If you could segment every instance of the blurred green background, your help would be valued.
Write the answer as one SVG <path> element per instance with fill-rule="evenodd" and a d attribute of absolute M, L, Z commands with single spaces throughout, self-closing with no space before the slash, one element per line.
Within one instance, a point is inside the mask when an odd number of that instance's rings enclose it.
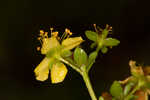
<path fill-rule="evenodd" d="M 128 63 L 130 59 L 136 60 L 139 64 L 150 65 L 150 59 L 149 61 L 150 52 L 150 35 L 149 26 L 150 28 L 149 19 L 150 15 L 149 10 L 149 3 L 144 0 L 143 1 L 131 0 L 101 0 L 97 1 L 85 0 L 45 0 L 41 1 L 33 0 L 6 0 L 1 2 L 1 7 L 0 11 L 1 13 L 0 20 L 1 24 L 0 28 L 0 99 L 3 100 L 57 100 L 91 100 L 87 90 L 83 82 L 81 77 L 74 71 L 70 68 L 67 76 L 64 82 L 60 84 L 52 85 L 49 78 L 46 82 L 40 82 L 36 81 L 34 75 L 33 71 L 36 66 L 41 61 L 43 57 L 40 53 L 36 51 L 36 47 L 40 44 L 36 39 L 39 33 L 40 29 L 48 30 L 51 25 L 58 30 L 63 31 L 66 27 L 71 29 L 75 37 L 80 35 L 85 39 L 84 31 L 88 29 L 92 29 L 92 23 L 96 23 L 103 27 L 107 24 L 111 25 L 113 28 L 113 36 L 121 41 L 120 45 L 109 50 L 107 54 L 103 55 L 99 54 L 99 55 L 94 66 L 91 70 L 90 75 L 93 86 L 97 96 L 101 95 L 102 91 L 108 91 L 111 83 L 115 80 L 122 80 L 129 75 L 129 68 Z M 82 46 L 88 53 L 93 50 L 89 48 L 90 41 L 86 41 Z"/>

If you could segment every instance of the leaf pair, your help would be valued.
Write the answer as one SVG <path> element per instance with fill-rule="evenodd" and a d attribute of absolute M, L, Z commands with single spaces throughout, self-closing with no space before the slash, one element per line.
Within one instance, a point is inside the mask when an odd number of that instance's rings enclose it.
<path fill-rule="evenodd" d="M 86 66 L 87 71 L 89 71 L 91 66 L 92 66 L 95 61 L 95 60 L 97 56 L 97 52 L 95 51 L 90 54 L 89 57 L 87 56 L 86 52 L 82 49 L 78 47 L 77 47 L 74 52 L 74 60 L 75 62 L 79 67 Z"/>

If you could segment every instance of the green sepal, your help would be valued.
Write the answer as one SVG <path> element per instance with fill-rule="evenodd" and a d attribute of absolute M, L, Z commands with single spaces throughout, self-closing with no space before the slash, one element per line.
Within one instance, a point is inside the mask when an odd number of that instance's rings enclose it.
<path fill-rule="evenodd" d="M 95 41 L 93 42 L 97 42 L 98 36 L 99 35 L 95 32 L 93 31 L 89 31 L 89 30 L 85 32 L 86 37 L 90 40 Z"/>
<path fill-rule="evenodd" d="M 66 58 L 65 58 L 68 62 L 76 66 L 77 66 L 77 65 L 73 59 L 71 58 L 73 57 L 68 57 Z"/>
<path fill-rule="evenodd" d="M 53 58 L 52 57 L 50 64 L 49 62 L 49 67 L 50 71 L 51 69 L 53 65 L 53 64 L 57 63 L 58 60 Z"/>
<path fill-rule="evenodd" d="M 69 50 L 64 50 L 61 52 L 61 56 L 65 58 L 71 56 L 72 54 L 73 53 Z"/>
<path fill-rule="evenodd" d="M 103 47 L 101 50 L 101 51 L 103 54 L 107 53 L 108 49 L 107 47 Z"/>
<path fill-rule="evenodd" d="M 106 38 L 104 41 L 104 45 L 107 46 L 117 46 L 120 42 L 120 41 L 114 38 Z"/>
<path fill-rule="evenodd" d="M 74 52 L 74 61 L 75 61 L 77 65 L 81 67 L 81 66 L 86 64 L 87 62 L 87 56 L 86 52 L 82 49 L 78 47 L 77 47 Z"/>
<path fill-rule="evenodd" d="M 90 47 L 93 48 L 98 44 L 95 42 L 91 44 Z"/>
<path fill-rule="evenodd" d="M 102 32 L 102 37 L 103 39 L 106 38 L 109 32 L 107 29 L 104 29 Z"/>
<path fill-rule="evenodd" d="M 123 88 L 122 88 L 120 83 L 118 81 L 114 81 L 112 85 L 111 84 L 110 92 L 113 97 L 118 98 L 122 97 L 123 93 Z"/>
<path fill-rule="evenodd" d="M 46 57 L 51 58 L 49 57 L 54 57 L 55 55 L 60 53 L 61 50 L 59 45 L 58 47 L 52 48 L 47 52 Z"/>

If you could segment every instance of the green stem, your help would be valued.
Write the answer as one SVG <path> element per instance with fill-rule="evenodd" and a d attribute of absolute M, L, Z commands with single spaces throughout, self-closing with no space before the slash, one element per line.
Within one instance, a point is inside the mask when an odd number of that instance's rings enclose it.
<path fill-rule="evenodd" d="M 88 65 L 87 70 L 88 73 L 94 63 L 97 57 L 96 57 L 90 65 Z M 102 43 L 101 45 L 97 46 L 96 50 L 97 54 L 98 57 L 99 50 L 102 48 Z"/>
<path fill-rule="evenodd" d="M 80 73 L 81 77 L 82 76 L 85 83 L 87 87 L 89 93 L 92 99 L 93 100 L 97 100 L 97 99 L 94 92 L 89 78 L 88 74 L 86 70 L 86 67 L 84 66 L 81 67 L 81 70 L 76 66 L 72 64 L 66 60 L 60 57 L 59 60 L 65 63 L 71 67 L 75 70 Z"/>
<path fill-rule="evenodd" d="M 146 98 L 145 96 L 146 100 L 150 100 L 148 98 L 148 96 L 149 98 L 148 93 L 145 94 Z"/>
<path fill-rule="evenodd" d="M 76 71 L 80 73 L 81 75 L 81 70 L 77 67 L 66 60 L 60 57 L 59 60 L 65 63 L 71 67 Z"/>
<path fill-rule="evenodd" d="M 97 100 L 96 96 L 92 87 L 88 74 L 85 68 L 85 66 L 82 66 L 82 69 L 81 69 L 83 73 L 82 74 L 83 79 L 85 83 L 89 93 L 92 99 L 93 100 Z"/>
<path fill-rule="evenodd" d="M 133 95 L 139 88 L 139 86 L 137 84 L 134 89 L 133 87 L 133 89 L 125 98 L 125 100 L 128 100 L 129 96 Z"/>
<path fill-rule="evenodd" d="M 134 94 L 139 88 L 139 86 L 136 86 L 131 92 L 129 95 Z"/>

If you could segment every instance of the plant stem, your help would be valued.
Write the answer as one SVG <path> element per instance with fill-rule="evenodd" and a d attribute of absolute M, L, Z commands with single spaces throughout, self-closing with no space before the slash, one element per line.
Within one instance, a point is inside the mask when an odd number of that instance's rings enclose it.
<path fill-rule="evenodd" d="M 145 93 L 145 100 L 149 100 L 148 97 L 148 93 Z"/>
<path fill-rule="evenodd" d="M 92 87 L 88 74 L 85 68 L 85 66 L 83 66 L 81 70 L 82 70 L 83 73 L 82 74 L 83 79 L 85 83 L 89 93 L 92 99 L 93 100 L 97 100 L 97 99 Z"/>
<path fill-rule="evenodd" d="M 133 95 L 139 88 L 139 86 L 137 84 L 134 89 L 133 87 L 133 89 L 125 98 L 125 100 L 128 100 L 129 96 Z"/>
<path fill-rule="evenodd" d="M 82 76 L 87 88 L 90 95 L 92 99 L 93 100 L 97 100 L 96 96 L 94 92 L 89 78 L 88 73 L 86 70 L 86 67 L 84 66 L 81 67 L 81 70 L 76 66 L 72 64 L 66 60 L 60 57 L 59 60 L 65 63 L 71 67 L 78 72 L 79 72 L 81 76 Z"/>
<path fill-rule="evenodd" d="M 77 67 L 66 60 L 60 57 L 59 60 L 65 63 L 71 67 L 76 71 L 80 73 L 81 75 L 81 70 Z"/>
<path fill-rule="evenodd" d="M 95 63 L 95 61 L 98 55 L 99 51 L 102 47 L 102 44 L 96 48 L 95 52 L 97 52 L 97 53 L 96 57 L 90 65 L 88 65 L 87 70 L 88 73 L 89 71 L 94 63 Z"/>

